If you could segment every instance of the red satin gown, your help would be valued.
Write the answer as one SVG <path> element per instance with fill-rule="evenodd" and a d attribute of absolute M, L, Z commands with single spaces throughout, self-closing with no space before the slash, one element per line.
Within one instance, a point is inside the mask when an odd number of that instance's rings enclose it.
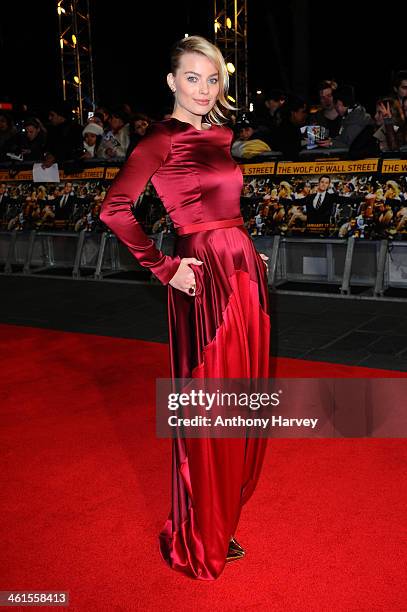
<path fill-rule="evenodd" d="M 230 154 L 233 131 L 225 125 L 198 130 L 189 123 L 171 118 L 153 124 L 132 153 L 112 184 L 102 205 L 100 218 L 127 246 L 140 263 L 151 271 L 168 289 L 168 306 L 171 378 L 268 378 L 270 325 L 269 302 L 265 266 L 241 220 L 240 197 L 243 182 L 242 173 Z M 215 580 L 224 569 L 230 539 L 235 535 L 241 510 L 255 489 L 262 466 L 267 440 L 259 438 L 175 438 L 172 443 L 172 508 L 159 537 L 159 548 L 163 559 L 170 567 L 195 579 Z M 147 236 L 130 210 L 150 178 L 178 233 L 174 257 L 164 255 Z M 168 285 L 183 257 L 195 257 L 205 263 L 192 266 L 196 280 L 196 296 L 191 296 Z"/>

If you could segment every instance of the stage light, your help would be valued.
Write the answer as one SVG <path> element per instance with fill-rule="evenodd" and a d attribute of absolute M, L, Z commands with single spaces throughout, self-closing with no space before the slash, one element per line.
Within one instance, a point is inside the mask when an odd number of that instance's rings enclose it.
<path fill-rule="evenodd" d="M 227 18 L 226 21 L 226 25 L 228 29 L 231 29 L 232 27 L 232 22 L 230 18 Z"/>
<path fill-rule="evenodd" d="M 60 45 L 61 49 L 63 49 L 64 43 L 64 42 L 63 38 L 60 38 Z"/>
<path fill-rule="evenodd" d="M 257 90 L 256 93 L 257 94 L 259 95 L 263 93 L 262 92 L 261 90 Z"/>
<path fill-rule="evenodd" d="M 75 75 L 74 78 L 75 83 L 79 84 L 80 82 L 80 81 L 79 77 Z"/>
<path fill-rule="evenodd" d="M 73 33 L 72 38 L 72 42 L 74 46 L 76 46 L 77 40 L 76 36 Z"/>
<path fill-rule="evenodd" d="M 234 103 L 237 101 L 231 96 L 229 95 L 228 94 L 227 99 Z"/>
<path fill-rule="evenodd" d="M 254 106 L 252 102 L 250 102 L 249 105 L 249 112 L 253 112 L 254 110 Z"/>
<path fill-rule="evenodd" d="M 227 62 L 226 66 L 229 74 L 233 74 L 235 71 L 235 67 L 233 63 L 231 62 Z"/>
<path fill-rule="evenodd" d="M 214 26 L 215 33 L 221 28 L 221 24 L 216 20 L 215 19 Z"/>

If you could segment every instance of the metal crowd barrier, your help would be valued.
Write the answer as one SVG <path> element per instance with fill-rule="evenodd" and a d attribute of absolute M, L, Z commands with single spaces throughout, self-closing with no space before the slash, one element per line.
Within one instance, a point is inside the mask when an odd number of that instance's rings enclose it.
<path fill-rule="evenodd" d="M 255 248 L 269 256 L 268 282 L 271 290 L 281 293 L 296 293 L 310 295 L 322 295 L 385 299 L 407 299 L 407 242 L 394 242 L 386 239 L 374 241 L 355 238 L 311 238 L 275 236 L 253 236 Z M 34 231 L 0 231 L 0 273 L 4 274 L 40 276 L 51 275 L 56 277 L 124 282 L 160 283 L 155 277 L 138 263 L 125 246 L 111 232 L 97 233 L 84 230 L 80 232 Z M 174 236 L 162 232 L 150 236 L 165 254 L 172 255 L 174 251 Z"/>
<path fill-rule="evenodd" d="M 360 294 L 379 296 L 384 294 L 377 291 L 377 280 L 382 273 L 381 261 L 381 254 L 386 251 L 387 240 L 373 241 L 359 240 L 352 236 L 346 239 L 330 238 L 288 238 L 277 236 L 279 244 L 275 246 L 273 254 L 270 275 L 270 284 L 282 292 L 293 291 L 292 285 L 301 293 L 315 294 L 311 287 L 316 284 L 323 287 L 317 293 L 324 293 L 324 285 L 327 293 L 345 296 L 353 296 Z"/>
<path fill-rule="evenodd" d="M 37 276 L 71 277 L 75 279 L 84 278 L 92 278 L 96 280 L 125 280 L 158 282 L 151 274 L 142 267 L 123 244 L 117 240 L 115 236 L 109 232 L 99 233 L 83 230 L 79 232 L 49 231 L 41 231 L 33 230 L 28 232 L 24 231 L 0 231 L 0 271 L 4 274 L 19 274 Z M 163 232 L 150 236 L 158 248 L 165 250 L 163 246 Z"/>

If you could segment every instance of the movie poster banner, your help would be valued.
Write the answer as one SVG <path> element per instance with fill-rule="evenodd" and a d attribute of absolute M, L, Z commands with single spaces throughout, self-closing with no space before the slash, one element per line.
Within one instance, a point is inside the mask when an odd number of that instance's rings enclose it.
<path fill-rule="evenodd" d="M 356 161 L 290 162 L 278 162 L 274 173 L 264 174 L 259 167 L 267 164 L 243 165 L 244 185 L 242 197 L 242 211 L 251 236 L 272 235 L 342 238 L 353 236 L 364 239 L 392 238 L 398 240 L 405 240 L 407 236 L 407 163 L 402 160 L 384 160 L 381 170 L 377 159 Z"/>
<path fill-rule="evenodd" d="M 245 180 L 241 198 L 241 210 L 249 233 L 252 237 L 273 235 L 315 237 L 376 239 L 389 238 L 396 240 L 405 240 L 407 236 L 407 160 L 389 160 L 367 159 L 358 161 L 274 162 L 240 165 Z M 115 166 L 87 168 L 80 172 L 68 174 L 61 171 L 59 183 L 35 183 L 31 171 L 25 169 L 17 172 L 0 170 L 0 229 L 9 231 L 20 230 L 106 231 L 99 219 L 100 208 L 108 188 L 120 168 Z M 150 182 L 132 211 L 150 234 L 161 232 L 172 234 L 174 229 L 171 220 Z"/>

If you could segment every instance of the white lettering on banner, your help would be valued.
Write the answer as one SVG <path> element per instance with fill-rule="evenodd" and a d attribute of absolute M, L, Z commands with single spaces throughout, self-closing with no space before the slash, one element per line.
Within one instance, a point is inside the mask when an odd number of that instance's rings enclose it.
<path fill-rule="evenodd" d="M 318 421 L 318 418 L 284 418 L 280 415 L 281 416 L 275 416 L 271 417 L 272 422 L 272 426 L 278 426 L 289 427 L 298 426 L 298 427 L 302 426 L 307 427 L 311 426 L 312 429 L 314 429 Z"/>
<path fill-rule="evenodd" d="M 269 418 L 244 418 L 240 416 L 228 418 L 217 416 L 214 425 L 217 426 L 240 427 L 242 426 L 251 427 L 261 427 L 264 429 L 266 428 L 270 420 Z"/>

